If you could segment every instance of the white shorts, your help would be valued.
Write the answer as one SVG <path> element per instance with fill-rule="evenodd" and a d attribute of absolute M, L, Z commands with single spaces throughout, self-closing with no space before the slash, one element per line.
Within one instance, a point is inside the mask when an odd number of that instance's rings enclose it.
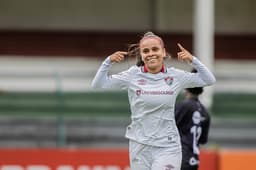
<path fill-rule="evenodd" d="M 158 147 L 147 145 L 141 144 L 134 141 L 130 140 L 129 145 L 129 150 L 130 164 L 131 170 L 180 170 L 181 166 L 182 154 L 181 150 L 176 151 L 178 152 L 173 152 L 173 148 L 167 147 Z"/>

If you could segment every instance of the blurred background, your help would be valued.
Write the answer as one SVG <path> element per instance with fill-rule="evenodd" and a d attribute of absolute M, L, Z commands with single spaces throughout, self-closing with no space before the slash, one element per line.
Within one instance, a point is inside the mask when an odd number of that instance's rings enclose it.
<path fill-rule="evenodd" d="M 204 148 L 217 150 L 242 149 L 251 150 L 256 148 L 256 51 L 256 0 L 210 0 L 206 2 L 202 0 L 92 0 L 0 0 L 0 148 L 18 149 L 31 148 L 43 149 L 50 148 L 128 148 L 128 140 L 124 138 L 125 128 L 130 122 L 130 116 L 128 100 L 126 92 L 116 90 L 108 91 L 93 90 L 90 86 L 93 78 L 102 61 L 109 55 L 118 50 L 127 50 L 128 44 L 137 43 L 145 31 L 152 31 L 162 37 L 166 44 L 166 49 L 172 54 L 172 59 L 167 61 L 167 65 L 186 70 L 190 70 L 188 65 L 176 61 L 177 45 L 178 41 L 201 60 L 214 72 L 218 82 L 211 88 L 206 88 L 207 94 L 201 98 L 209 108 L 212 118 L 209 142 Z M 122 63 L 112 67 L 111 72 L 115 73 L 127 69 L 134 64 L 134 59 L 129 58 Z"/>

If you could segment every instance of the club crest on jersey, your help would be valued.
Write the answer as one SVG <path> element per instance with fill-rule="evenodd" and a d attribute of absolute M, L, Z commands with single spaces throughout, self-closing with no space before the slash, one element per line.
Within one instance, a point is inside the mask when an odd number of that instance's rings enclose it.
<path fill-rule="evenodd" d="M 139 96 L 140 96 L 142 91 L 140 90 L 136 90 L 136 95 Z"/>
<path fill-rule="evenodd" d="M 173 77 L 167 76 L 169 77 L 165 77 L 164 79 L 167 85 L 172 85 L 173 81 Z"/>

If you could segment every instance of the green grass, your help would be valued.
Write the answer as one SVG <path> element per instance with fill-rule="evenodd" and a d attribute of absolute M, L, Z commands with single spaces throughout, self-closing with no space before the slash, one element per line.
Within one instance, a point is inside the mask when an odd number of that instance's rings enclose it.
<path fill-rule="evenodd" d="M 212 109 L 212 111 L 215 116 L 222 117 L 241 117 L 256 118 L 256 94 L 251 94 L 231 93 L 221 93 L 219 94 L 215 94 L 213 99 L 214 103 Z"/>
<path fill-rule="evenodd" d="M 72 117 L 77 116 L 102 116 L 100 117 L 109 116 L 113 116 L 130 117 L 130 110 L 128 100 L 127 92 L 113 91 L 99 91 L 95 92 L 91 92 L 75 93 L 24 93 L 26 92 L 18 93 L 2 93 L 0 96 L 0 115 L 14 116 L 18 116 L 22 115 L 27 116 L 55 116 L 59 114 Z M 256 94 L 250 94 L 218 93 L 214 95 L 213 101 L 213 105 L 211 109 L 212 115 L 220 117 L 241 117 L 256 118 Z M 182 95 L 178 97 L 177 102 L 183 99 Z"/>
<path fill-rule="evenodd" d="M 90 92 L 86 93 L 66 93 L 62 94 L 48 93 L 5 93 L 0 96 L 0 114 L 7 115 L 18 115 L 22 114 L 29 115 L 51 115 L 62 114 L 66 116 L 86 115 L 91 116 L 96 115 L 94 116 L 115 115 L 121 115 L 126 116 L 131 113 L 129 113 L 129 107 L 127 94 L 123 92 Z"/>

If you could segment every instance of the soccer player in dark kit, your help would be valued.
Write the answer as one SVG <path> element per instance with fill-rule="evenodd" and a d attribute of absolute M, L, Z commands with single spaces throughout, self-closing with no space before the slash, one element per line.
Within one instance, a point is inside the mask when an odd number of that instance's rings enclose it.
<path fill-rule="evenodd" d="M 181 170 L 198 170 L 199 164 L 199 152 L 200 154 L 199 148 L 201 144 L 207 143 L 210 124 L 210 116 L 207 110 L 200 101 L 198 97 L 203 91 L 203 87 L 197 87 L 193 88 L 189 88 L 185 89 L 185 98 L 181 103 L 176 104 L 175 115 L 176 123 L 180 134 L 182 146 L 182 163 Z M 196 73 L 196 70 L 191 71 Z"/>

